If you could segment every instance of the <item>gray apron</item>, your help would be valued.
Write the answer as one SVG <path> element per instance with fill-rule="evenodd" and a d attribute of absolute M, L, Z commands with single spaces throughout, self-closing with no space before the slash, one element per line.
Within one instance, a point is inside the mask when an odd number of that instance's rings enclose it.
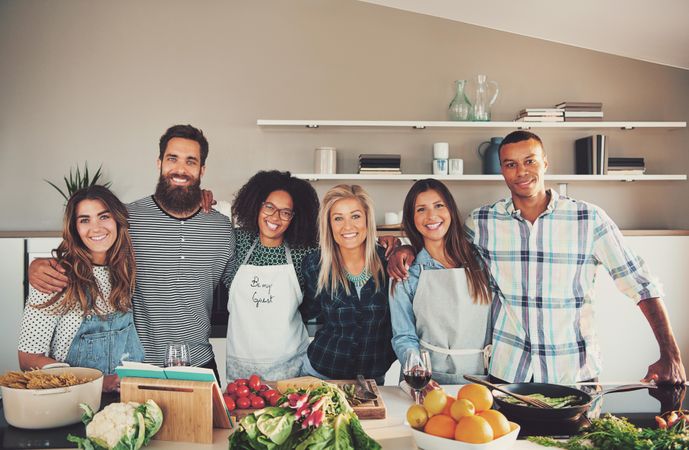
<path fill-rule="evenodd" d="M 303 297 L 291 256 L 290 247 L 285 243 L 287 264 L 266 266 L 251 265 L 247 263 L 258 242 L 257 238 L 247 253 L 232 282 L 229 290 L 226 365 L 226 378 L 231 381 L 238 378 L 247 378 L 252 374 L 256 374 L 267 380 L 278 380 L 296 377 L 301 373 L 303 358 L 308 347 L 308 334 L 299 310 Z"/>
<path fill-rule="evenodd" d="M 466 274 L 463 268 L 423 270 L 423 265 L 413 303 L 413 307 L 416 323 L 416 331 L 420 341 L 420 348 L 428 350 L 431 358 L 432 379 L 441 384 L 462 384 L 467 382 L 463 379 L 463 374 L 482 375 L 486 373 L 491 349 L 490 341 L 492 333 L 489 324 L 490 305 L 474 304 L 468 289 Z"/>

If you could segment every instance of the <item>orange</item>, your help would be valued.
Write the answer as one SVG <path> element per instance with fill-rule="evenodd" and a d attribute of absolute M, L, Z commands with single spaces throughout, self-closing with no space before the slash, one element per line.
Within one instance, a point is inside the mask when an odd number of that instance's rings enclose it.
<path fill-rule="evenodd" d="M 422 429 L 426 423 L 428 419 L 428 415 L 425 409 L 422 405 L 414 404 L 408 410 L 406 416 L 408 423 L 414 428 L 418 429 Z"/>
<path fill-rule="evenodd" d="M 462 418 L 457 425 L 454 435 L 455 440 L 476 444 L 486 443 L 493 440 L 493 431 L 487 420 L 479 416 L 474 415 Z"/>
<path fill-rule="evenodd" d="M 509 422 L 503 414 L 496 410 L 491 409 L 486 411 L 480 412 L 478 415 L 486 420 L 492 428 L 494 437 L 496 439 L 510 432 L 511 431 L 511 427 Z"/>
<path fill-rule="evenodd" d="M 493 403 L 493 398 L 489 389 L 484 386 L 476 384 L 467 384 L 462 387 L 459 392 L 457 398 L 460 399 L 466 399 L 472 402 L 477 412 L 484 411 L 490 409 Z"/>
<path fill-rule="evenodd" d="M 455 432 L 456 422 L 450 417 L 441 414 L 429 418 L 424 428 L 424 432 L 433 435 L 446 438 L 451 439 L 455 436 Z"/>
<path fill-rule="evenodd" d="M 459 399 L 454 402 L 451 408 L 451 412 L 450 414 L 453 419 L 457 421 L 461 420 L 462 417 L 470 416 L 475 414 L 475 408 L 473 404 L 469 400 L 463 399 Z"/>
<path fill-rule="evenodd" d="M 455 398 L 451 396 L 447 395 L 447 402 L 444 410 L 440 413 L 448 416 L 451 416 L 450 409 L 452 405 L 455 401 Z"/>
<path fill-rule="evenodd" d="M 430 417 L 431 416 L 441 413 L 444 409 L 447 402 L 447 397 L 445 393 L 442 389 L 436 389 L 426 394 L 424 399 L 423 404 L 427 411 Z"/>

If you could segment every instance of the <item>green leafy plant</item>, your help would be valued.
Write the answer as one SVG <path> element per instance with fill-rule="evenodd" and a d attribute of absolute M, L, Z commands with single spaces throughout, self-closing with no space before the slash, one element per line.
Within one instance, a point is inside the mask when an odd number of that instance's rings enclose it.
<path fill-rule="evenodd" d="M 77 165 L 76 169 L 70 168 L 69 176 L 63 178 L 65 183 L 66 193 L 54 183 L 48 180 L 44 180 L 53 187 L 68 201 L 69 199 L 77 190 L 99 184 L 98 183 L 102 176 L 102 164 L 92 176 L 89 172 L 88 163 L 85 161 L 83 171 Z M 111 182 L 102 183 L 106 188 L 110 188 Z"/>

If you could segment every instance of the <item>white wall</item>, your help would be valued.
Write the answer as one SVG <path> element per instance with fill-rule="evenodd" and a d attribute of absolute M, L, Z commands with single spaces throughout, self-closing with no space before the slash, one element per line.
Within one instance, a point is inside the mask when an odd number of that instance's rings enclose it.
<path fill-rule="evenodd" d="M 229 199 L 255 170 L 273 168 L 310 173 L 314 147 L 327 144 L 338 148 L 338 165 L 343 171 L 354 172 L 358 153 L 402 153 L 405 173 L 430 172 L 432 142 L 449 141 L 452 156 L 465 159 L 465 173 L 480 173 L 480 161 L 474 150 L 481 141 L 507 131 L 355 130 L 267 130 L 256 127 L 256 118 L 279 119 L 442 120 L 453 93 L 453 80 L 483 73 L 499 83 L 501 91 L 492 113 L 495 120 L 510 120 L 523 107 L 549 106 L 562 101 L 603 101 L 606 120 L 689 120 L 689 72 L 436 18 L 349 0 L 210 0 L 202 2 L 171 0 L 96 2 L 88 0 L 0 0 L 0 167 L 4 168 L 0 183 L 0 230 L 59 230 L 62 198 L 42 180 L 59 181 L 69 168 L 88 160 L 93 169 L 102 163 L 115 192 L 127 202 L 152 193 L 156 182 L 157 140 L 168 125 L 190 122 L 204 129 L 211 147 L 204 184 L 214 190 L 218 198 Z M 570 185 L 570 195 L 599 203 L 622 228 L 689 228 L 689 209 L 680 206 L 689 193 L 688 182 L 654 182 L 650 183 L 587 183 Z M 609 130 L 611 156 L 646 156 L 649 173 L 689 173 L 689 130 L 673 131 Z M 573 171 L 572 141 L 596 130 L 542 132 L 553 174 Z M 487 183 L 455 183 L 450 186 L 464 212 L 507 195 L 501 182 Z M 365 183 L 378 205 L 378 220 L 385 209 L 398 210 L 411 182 Z M 316 186 L 321 195 L 333 183 L 320 181 Z"/>

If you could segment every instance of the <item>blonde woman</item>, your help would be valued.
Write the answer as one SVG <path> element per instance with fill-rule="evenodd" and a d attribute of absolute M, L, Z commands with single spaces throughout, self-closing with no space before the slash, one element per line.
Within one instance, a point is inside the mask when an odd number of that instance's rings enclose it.
<path fill-rule="evenodd" d="M 305 292 L 302 313 L 305 319 L 319 316 L 322 324 L 309 347 L 304 362 L 304 373 L 324 379 L 351 379 L 361 374 L 368 378 L 375 378 L 378 384 L 383 384 L 385 374 L 395 357 L 391 344 L 392 334 L 385 269 L 384 249 L 376 244 L 374 207 L 371 198 L 359 185 L 339 185 L 330 189 L 324 196 L 319 214 L 319 237 L 320 251 L 307 256 L 304 261 Z"/>

